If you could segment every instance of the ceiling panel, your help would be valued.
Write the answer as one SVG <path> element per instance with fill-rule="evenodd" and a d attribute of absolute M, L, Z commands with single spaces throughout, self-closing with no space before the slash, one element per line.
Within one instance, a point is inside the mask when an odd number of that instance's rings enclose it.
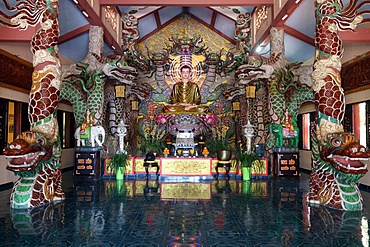
<path fill-rule="evenodd" d="M 262 56 L 268 58 L 270 57 L 270 43 L 266 43 L 268 44 L 266 46 L 261 48 L 257 53 Z"/>
<path fill-rule="evenodd" d="M 190 13 L 196 17 L 204 21 L 205 23 L 210 24 L 211 24 L 212 19 L 213 11 L 208 8 L 204 7 L 190 7 L 189 10 Z"/>
<path fill-rule="evenodd" d="M 59 45 L 59 52 L 61 53 L 67 58 L 75 63 L 79 62 L 85 58 L 88 52 L 89 39 L 88 34 L 89 33 L 85 33 L 81 35 L 80 35 L 69 41 Z"/>
<path fill-rule="evenodd" d="M 160 6 L 118 6 L 118 7 L 121 12 L 122 13 L 126 13 L 130 14 L 135 15 L 135 17 L 139 19 L 151 13 L 156 10 L 160 9 L 162 7 Z"/>
<path fill-rule="evenodd" d="M 255 6 L 206 6 L 200 2 L 187 7 L 183 6 L 180 1 L 168 1 L 167 6 L 160 6 L 156 1 L 146 1 L 152 6 L 119 6 L 120 3 L 127 5 L 127 1 L 104 0 L 99 2 L 108 4 L 111 2 L 122 12 L 133 14 L 139 21 L 139 30 L 141 39 L 149 34 L 155 33 L 158 29 L 157 25 L 157 21 L 153 13 L 158 11 L 160 21 L 162 26 L 183 13 L 187 11 L 198 19 L 207 24 L 211 28 L 218 33 L 222 33 L 231 40 L 233 40 L 236 19 L 239 14 L 243 14 L 247 12 L 253 13 Z M 310 38 L 313 39 L 315 29 L 314 0 L 302 0 L 297 5 L 297 1 L 287 0 L 296 8 L 282 25 L 279 19 L 279 27 L 283 26 L 286 28 L 285 41 L 285 50 L 287 59 L 292 62 L 297 61 L 305 61 L 312 58 L 315 49 Z M 94 24 L 99 23 L 99 19 L 90 22 L 83 16 L 81 12 L 71 0 L 60 0 L 59 15 L 60 30 L 65 39 L 61 39 L 63 43 L 59 45 L 60 54 L 75 62 L 81 60 L 86 56 L 88 49 L 88 34 L 85 30 L 90 23 Z M 13 35 L 6 35 L 1 29 L 0 38 L 0 42 L 7 43 L 16 42 L 21 43 L 29 48 L 24 50 L 30 53 L 28 40 L 18 38 Z M 259 53 L 269 57 L 269 43 Z M 110 46 L 105 45 L 104 50 L 104 55 L 114 53 Z M 364 47 L 368 44 L 366 38 L 361 37 L 361 43 Z M 358 41 L 358 39 L 352 39 L 348 42 L 344 44 L 348 46 Z M 7 0 L 12 6 L 20 1 L 14 0 Z M 212 18 L 215 13 L 217 17 L 215 20 L 214 27 L 211 26 L 212 22 Z M 88 5 L 87 0 L 78 0 L 85 5 L 79 5 L 79 7 Z M 5 9 L 3 1 L 0 1 L 0 8 L 3 12 Z M 259 43 L 268 43 L 268 35 L 266 39 L 257 41 Z M 19 55 L 20 57 L 29 58 L 31 54 Z M 349 0 L 343 0 L 344 6 L 348 4 Z M 246 4 L 252 3 L 256 3 L 256 1 L 246 1 Z M 362 8 L 369 9 L 369 3 Z M 364 0 L 360 0 L 359 2 L 364 2 Z M 368 28 L 370 24 L 366 26 Z"/>
<path fill-rule="evenodd" d="M 150 14 L 144 17 L 139 20 L 138 29 L 139 29 L 140 37 L 144 37 L 145 36 L 156 29 L 158 27 L 156 21 L 154 14 Z"/>
<path fill-rule="evenodd" d="M 316 47 L 307 44 L 307 43 L 300 40 L 290 35 L 284 33 L 285 53 L 286 59 L 291 62 L 303 62 L 307 60 L 308 60 L 314 56 L 315 48 Z"/>
<path fill-rule="evenodd" d="M 182 13 L 183 9 L 183 7 L 179 6 L 175 6 L 177 7 L 166 7 L 158 11 L 159 13 L 161 25 L 162 25 L 169 21 L 178 15 Z"/>
<path fill-rule="evenodd" d="M 298 7 L 289 17 L 286 21 L 285 25 L 289 26 L 298 31 L 312 38 L 314 38 L 314 34 L 316 23 L 316 21 L 314 13 L 314 1 L 310 0 L 304 0 Z"/>
<path fill-rule="evenodd" d="M 233 39 L 235 28 L 235 22 L 232 20 L 231 20 L 220 14 L 217 14 L 217 15 L 214 27 L 225 35 Z"/>
<path fill-rule="evenodd" d="M 60 33 L 63 35 L 85 25 L 88 25 L 89 23 L 82 13 L 75 6 L 71 1 L 60 1 L 59 14 Z"/>
<path fill-rule="evenodd" d="M 220 13 L 221 13 L 231 19 L 236 20 L 239 14 L 245 14 L 246 10 L 247 11 L 250 13 L 252 13 L 254 6 L 247 6 L 243 7 L 239 6 L 218 6 L 216 7 L 210 7 L 213 9 Z"/>

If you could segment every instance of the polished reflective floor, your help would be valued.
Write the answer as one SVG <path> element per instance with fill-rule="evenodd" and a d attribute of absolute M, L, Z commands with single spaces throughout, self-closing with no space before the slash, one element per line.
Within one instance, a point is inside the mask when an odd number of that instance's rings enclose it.
<path fill-rule="evenodd" d="M 66 199 L 63 203 L 55 204 L 29 210 L 9 210 L 9 199 L 10 189 L 0 190 L 0 246 L 130 246 L 134 247 L 169 246 L 210 246 L 214 247 L 241 246 L 369 246 L 370 192 L 362 191 L 365 208 L 362 212 L 342 212 L 319 207 L 308 207 L 303 201 L 308 188 L 309 174 L 302 173 L 299 178 L 275 178 L 268 180 L 253 180 L 250 184 L 232 179 L 228 182 L 224 180 L 186 183 L 149 180 L 128 180 L 121 182 L 110 180 L 87 181 L 73 178 L 72 172 L 65 172 L 63 180 Z"/>

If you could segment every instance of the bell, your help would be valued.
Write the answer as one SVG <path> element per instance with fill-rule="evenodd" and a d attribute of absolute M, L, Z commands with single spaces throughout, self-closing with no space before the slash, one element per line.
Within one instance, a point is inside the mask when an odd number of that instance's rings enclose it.
<path fill-rule="evenodd" d="M 227 161 L 231 160 L 231 151 L 229 150 L 218 150 L 217 153 L 217 159 L 220 161 Z"/>

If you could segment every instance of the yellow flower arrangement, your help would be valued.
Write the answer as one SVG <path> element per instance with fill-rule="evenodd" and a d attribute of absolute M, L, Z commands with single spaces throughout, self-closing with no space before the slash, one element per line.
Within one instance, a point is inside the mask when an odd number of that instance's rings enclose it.
<path fill-rule="evenodd" d="M 146 152 L 150 151 L 154 152 L 159 153 L 162 151 L 162 147 L 164 143 L 162 139 L 165 135 L 167 130 L 163 129 L 159 129 L 156 124 L 152 124 L 147 124 L 143 125 L 142 129 L 143 129 L 144 136 L 141 143 L 141 146 L 145 148 Z"/>

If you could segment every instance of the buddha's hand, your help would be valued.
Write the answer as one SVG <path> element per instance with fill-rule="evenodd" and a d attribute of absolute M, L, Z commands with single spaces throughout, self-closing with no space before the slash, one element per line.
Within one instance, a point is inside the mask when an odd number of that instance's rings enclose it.
<path fill-rule="evenodd" d="M 198 106 L 195 105 L 189 104 L 187 104 L 184 106 L 184 110 L 186 110 L 186 111 L 194 108 Z"/>

